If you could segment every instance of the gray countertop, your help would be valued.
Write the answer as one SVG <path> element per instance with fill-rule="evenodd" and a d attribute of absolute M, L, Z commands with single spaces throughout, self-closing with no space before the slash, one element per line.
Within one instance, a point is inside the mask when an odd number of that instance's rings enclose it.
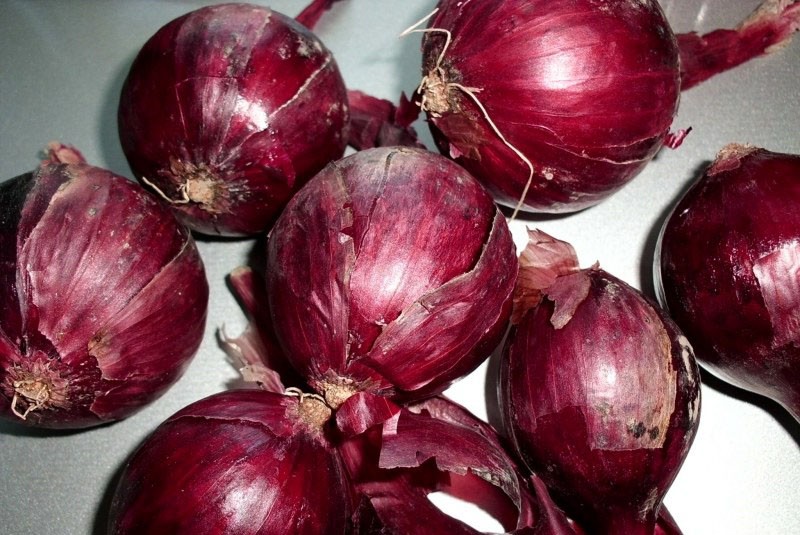
<path fill-rule="evenodd" d="M 0 177 L 5 180 L 35 168 L 39 149 L 53 139 L 76 145 L 92 163 L 131 177 L 116 134 L 116 105 L 123 78 L 138 49 L 164 22 L 209 2 L 190 0 L 150 1 L 2 1 L 0 7 Z M 780 152 L 800 153 L 800 43 L 797 39 L 787 48 L 722 75 L 684 93 L 674 127 L 694 129 L 679 150 L 664 150 L 631 184 L 599 206 L 574 215 L 511 224 L 518 245 L 524 244 L 526 223 L 573 244 L 585 266 L 597 261 L 608 271 L 652 294 L 651 264 L 657 230 L 672 202 L 722 146 L 730 142 L 749 143 Z M 125 421 L 80 432 L 43 432 L 0 422 L 0 532 L 6 535 L 103 533 L 106 510 L 114 481 L 129 453 L 166 417 L 193 401 L 228 387 L 238 376 L 216 343 L 215 330 L 222 325 L 234 335 L 244 327 L 244 315 L 224 284 L 225 275 L 245 261 L 254 240 L 199 240 L 211 287 L 209 327 L 199 353 L 184 376 L 163 398 Z M 665 501 L 686 535 L 800 533 L 800 427 L 775 405 L 711 381 L 704 386 L 700 430 L 687 460 Z M 400 32 L 434 9 L 434 0 L 348 0 L 340 4 L 318 25 L 317 33 L 334 54 L 348 86 L 395 101 L 401 91 L 412 92 L 419 80 L 419 35 L 398 38 Z M 676 32 L 733 26 L 758 4 L 758 0 L 664 0 L 662 4 Z M 448 395 L 486 419 L 486 364 L 448 391 Z M 487 528 L 486 519 L 465 505 L 449 501 L 444 508 Z M 275 0 L 268 5 L 292 17 L 305 5 L 305 0 Z M 416 127 L 432 148 L 426 125 L 421 122 Z"/>

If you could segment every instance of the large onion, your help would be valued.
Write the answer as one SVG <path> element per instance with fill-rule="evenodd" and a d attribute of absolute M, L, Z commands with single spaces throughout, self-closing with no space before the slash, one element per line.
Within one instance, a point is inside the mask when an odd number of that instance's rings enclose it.
<path fill-rule="evenodd" d="M 699 419 L 700 379 L 690 344 L 671 320 L 636 290 L 596 266 L 580 270 L 572 247 L 537 231 L 530 232 L 530 244 L 521 258 L 519 303 L 523 313 L 510 334 L 503 355 L 499 390 L 505 425 L 524 461 L 550 488 L 556 501 L 590 533 L 653 535 L 663 499 L 692 445 Z"/>
<path fill-rule="evenodd" d="M 274 330 L 290 362 L 337 412 L 337 419 L 355 411 L 363 419 L 371 406 L 370 396 L 385 396 L 395 400 L 420 399 L 443 391 L 450 383 L 474 370 L 499 342 L 508 321 L 517 269 L 515 247 L 505 219 L 480 184 L 456 164 L 437 154 L 413 148 L 380 148 L 361 151 L 328 166 L 293 197 L 269 234 L 267 266 L 267 285 Z M 352 396 L 356 397 L 348 408 L 339 407 Z M 359 427 L 367 429 L 366 419 Z"/>
<path fill-rule="evenodd" d="M 344 154 L 348 109 L 345 87 L 334 58 L 317 37 L 294 20 L 273 10 L 249 4 L 233 3 L 200 8 L 166 24 L 149 39 L 134 60 L 122 91 L 119 108 L 119 129 L 122 146 L 135 174 L 168 201 L 183 222 L 202 233 L 228 235 L 251 235 L 267 229 L 292 193 L 328 162 Z"/>
<path fill-rule="evenodd" d="M 800 421 L 800 156 L 740 145 L 729 145 L 720 152 L 714 162 L 679 201 L 664 224 L 658 245 L 655 272 L 659 298 L 696 348 L 699 362 L 716 375 L 737 386 L 775 399 Z"/>
<path fill-rule="evenodd" d="M 486 184 L 500 203 L 517 207 L 532 176 L 522 209 L 540 212 L 570 212 L 593 205 L 623 186 L 647 164 L 664 142 L 678 106 L 680 87 L 678 48 L 674 36 L 657 1 L 529 0 L 441 0 L 423 40 L 423 66 L 422 103 L 436 140 L 443 152 L 450 155 Z"/>
<path fill-rule="evenodd" d="M 64 147 L 54 147 L 51 160 L 35 171 L 0 184 L 0 415 L 33 426 L 60 428 L 86 427 L 123 418 L 161 395 L 183 372 L 203 338 L 209 290 L 199 253 L 188 231 L 176 221 L 171 212 L 135 183 L 85 163 L 77 152 Z"/>

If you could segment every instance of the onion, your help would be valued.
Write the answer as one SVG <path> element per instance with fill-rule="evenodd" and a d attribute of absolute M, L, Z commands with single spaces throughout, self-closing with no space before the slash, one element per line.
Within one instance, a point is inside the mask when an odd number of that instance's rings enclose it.
<path fill-rule="evenodd" d="M 292 396 L 254 389 L 218 393 L 189 405 L 162 423 L 137 450 L 127 464 L 114 494 L 109 519 L 109 534 L 117 535 L 138 533 L 203 534 L 235 533 L 240 534 L 293 533 L 310 535 L 345 533 L 351 508 L 351 490 L 341 459 L 329 441 L 326 426 L 331 411 L 315 396 Z"/>
<path fill-rule="evenodd" d="M 523 309 L 503 351 L 499 391 L 505 427 L 528 467 L 540 476 L 551 490 L 555 501 L 589 533 L 653 534 L 663 498 L 687 455 L 698 425 L 700 402 L 700 379 L 691 346 L 671 320 L 638 291 L 598 267 L 580 270 L 572 247 L 541 232 L 530 231 L 530 243 L 521 258 L 517 304 Z"/>
<path fill-rule="evenodd" d="M 800 25 L 800 5 L 784 0 L 767 0 L 735 30 L 718 30 L 702 36 L 692 33 L 674 35 L 657 0 L 629 1 L 441 0 L 428 28 L 422 31 L 423 78 L 418 90 L 436 145 L 485 183 L 500 204 L 531 212 L 564 213 L 577 211 L 601 202 L 634 178 L 664 145 L 675 149 L 689 130 L 669 131 L 678 107 L 680 91 L 785 44 Z"/>
<path fill-rule="evenodd" d="M 0 184 L 0 414 L 5 418 L 32 426 L 52 428 L 82 428 L 124 418 L 159 396 L 180 377 L 203 338 L 208 298 L 208 287 L 201 258 L 191 236 L 162 205 L 135 183 L 86 163 L 76 150 L 53 144 L 49 158 L 35 171 Z"/>
<path fill-rule="evenodd" d="M 395 413 L 380 397 L 406 402 L 434 395 L 476 368 L 500 342 L 509 318 L 517 269 L 515 247 L 505 219 L 482 186 L 459 166 L 440 155 L 414 148 L 379 148 L 360 151 L 328 166 L 293 197 L 269 234 L 267 261 L 267 290 L 275 333 L 289 361 L 336 412 L 341 430 L 362 430 Z"/>
<path fill-rule="evenodd" d="M 648 163 L 664 142 L 678 106 L 680 87 L 679 54 L 675 37 L 657 1 L 569 1 L 491 0 L 475 1 L 441 0 L 422 42 L 423 64 L 422 103 L 437 145 L 483 182 L 502 205 L 517 206 L 523 198 L 522 210 L 540 212 L 572 212 L 597 203 L 622 187 Z"/>
<path fill-rule="evenodd" d="M 752 146 L 730 145 L 720 151 L 714 162 L 682 197 L 664 223 L 658 245 L 655 266 L 656 284 L 659 299 L 696 348 L 698 361 L 707 369 L 727 382 L 778 401 L 799 421 L 800 414 L 800 156 L 773 152 Z"/>
<path fill-rule="evenodd" d="M 267 229 L 293 192 L 330 161 L 343 155 L 347 137 L 348 108 L 345 86 L 332 55 L 315 35 L 292 19 L 270 9 L 247 4 L 224 4 L 202 8 L 175 19 L 158 30 L 144 45 L 130 68 L 120 99 L 118 119 L 121 144 L 135 175 L 169 203 L 183 222 L 198 232 L 231 236 L 252 235 Z"/>

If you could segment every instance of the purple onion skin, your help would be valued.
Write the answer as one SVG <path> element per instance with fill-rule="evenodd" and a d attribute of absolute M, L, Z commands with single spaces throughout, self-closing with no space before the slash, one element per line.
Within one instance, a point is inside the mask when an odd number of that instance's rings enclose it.
<path fill-rule="evenodd" d="M 146 42 L 133 63 L 121 93 L 118 116 L 121 144 L 136 177 L 155 185 L 187 226 L 201 233 L 228 236 L 254 235 L 269 227 L 292 193 L 326 164 L 344 154 L 349 117 L 346 90 L 334 58 L 315 35 L 294 20 L 268 8 L 239 3 L 203 7 L 167 23 Z"/>
<path fill-rule="evenodd" d="M 800 422 L 800 156 L 731 144 L 721 151 L 714 162 L 680 200 L 663 226 L 657 249 L 655 273 L 658 298 L 695 346 L 699 363 L 720 378 L 739 387 L 777 400 Z"/>
<path fill-rule="evenodd" d="M 637 2 L 619 1 L 485 0 L 479 1 L 441 0 L 428 28 L 447 29 L 453 37 L 443 56 L 440 74 L 436 74 L 437 61 L 445 43 L 444 32 L 426 32 L 422 43 L 423 75 L 429 78 L 423 98 L 433 136 L 440 150 L 454 158 L 487 186 L 500 204 L 518 206 L 531 171 L 525 162 L 503 142 L 472 97 L 453 83 L 471 89 L 502 136 L 532 163 L 535 173 L 521 209 L 530 212 L 564 213 L 577 211 L 602 201 L 634 178 L 661 148 L 678 107 L 680 82 L 677 42 L 656 0 Z"/>
<path fill-rule="evenodd" d="M 112 500 L 108 534 L 114 535 L 168 533 L 173 534 L 210 535 L 234 533 L 242 535 L 294 533 L 308 535 L 345 534 L 350 513 L 352 493 L 341 459 L 328 441 L 322 425 L 327 410 L 321 402 L 306 397 L 308 412 L 296 397 L 253 389 L 228 391 L 210 396 L 183 409 L 161 424 L 137 450 L 126 465 Z"/>
<path fill-rule="evenodd" d="M 529 468 L 539 475 L 551 490 L 555 501 L 589 533 L 653 534 L 661 502 L 689 451 L 698 423 L 700 400 L 700 376 L 689 344 L 671 320 L 633 288 L 597 267 L 557 279 L 548 295 L 557 295 L 555 308 L 550 297 L 528 312 L 511 332 L 504 349 L 499 391 L 506 430 Z M 566 324 L 557 329 L 552 322 L 570 306 L 576 306 Z"/>
<path fill-rule="evenodd" d="M 452 382 L 474 370 L 499 343 L 507 325 L 518 266 L 513 240 L 504 217 L 478 182 L 452 161 L 431 152 L 410 148 L 377 148 L 361 151 L 328 166 L 293 197 L 269 234 L 267 262 L 267 287 L 276 336 L 293 365 L 334 408 L 355 392 L 366 392 L 402 401 L 421 399 L 443 391 Z"/>
<path fill-rule="evenodd" d="M 189 232 L 175 220 L 171 212 L 135 183 L 102 169 L 84 164 L 43 164 L 37 171 L 0 184 L 0 416 L 19 423 L 42 428 L 84 428 L 124 418 L 160 396 L 181 376 L 202 341 L 208 302 L 208 287 L 201 258 Z"/>

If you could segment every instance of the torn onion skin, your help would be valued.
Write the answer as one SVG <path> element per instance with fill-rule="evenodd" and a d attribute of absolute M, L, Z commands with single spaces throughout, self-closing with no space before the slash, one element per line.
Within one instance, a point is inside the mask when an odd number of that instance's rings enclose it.
<path fill-rule="evenodd" d="M 505 429 L 527 466 L 547 483 L 556 502 L 589 533 L 653 534 L 663 498 L 681 466 L 694 439 L 699 420 L 700 400 L 700 377 L 691 346 L 666 314 L 638 291 L 596 266 L 580 270 L 572 247 L 535 229 L 521 262 L 519 281 L 533 286 L 520 303 L 526 309 L 512 329 L 503 351 L 499 390 Z"/>
<path fill-rule="evenodd" d="M 611 195 L 638 174 L 662 146 L 678 107 L 680 87 L 679 55 L 676 39 L 657 1 L 576 1 L 484 0 L 480 1 L 440 0 L 422 42 L 423 67 L 422 104 L 439 150 L 455 159 L 486 185 L 499 203 L 516 208 L 523 195 L 533 166 L 534 175 L 521 208 L 529 212 L 566 213 L 589 207 Z M 448 44 L 444 29 L 453 37 Z"/>
<path fill-rule="evenodd" d="M 202 342 L 208 303 L 208 286 L 201 258 L 192 237 L 171 212 L 136 183 L 86 163 L 75 149 L 58 144 L 51 146 L 50 157 L 34 172 L 0 183 L 0 416 L 23 425 L 46 428 L 85 428 L 125 418 L 160 396 L 181 376 Z"/>
<path fill-rule="evenodd" d="M 459 405 L 441 395 L 403 407 L 391 420 L 347 441 L 340 448 L 352 482 L 363 499 L 356 513 L 357 534 L 405 535 L 409 533 L 439 533 L 475 535 L 481 532 L 442 512 L 427 497 L 429 493 L 441 491 L 476 505 L 494 517 L 504 528 L 506 534 L 575 535 L 575 531 L 563 512 L 553 504 L 546 487 L 535 476 L 529 481 L 524 470 L 494 429 Z"/>
<path fill-rule="evenodd" d="M 405 402 L 432 396 L 475 369 L 499 343 L 507 327 L 518 266 L 514 243 L 505 219 L 484 188 L 457 164 L 435 153 L 412 147 L 366 149 L 329 165 L 293 197 L 269 234 L 267 257 L 267 290 L 275 333 L 287 357 L 306 380 L 336 410 L 342 430 L 361 417 L 367 418 L 356 426 L 362 431 L 376 421 L 365 416 L 374 408 L 387 418 L 395 412 L 380 397 Z"/>
<path fill-rule="evenodd" d="M 218 393 L 187 406 L 158 426 L 130 458 L 122 474 L 111 503 L 108 531 L 109 535 L 164 533 L 194 535 L 233 533 L 245 535 L 291 533 L 310 535 L 347 533 L 352 497 L 351 487 L 340 457 L 328 438 L 330 411 L 321 400 L 312 396 L 292 396 L 255 389 L 242 389 Z"/>
<path fill-rule="evenodd" d="M 312 32 L 289 17 L 265 7 L 239 3 L 203 7 L 169 22 L 148 39 L 132 64 L 121 93 L 118 114 L 118 125 L 122 147 L 136 177 L 174 209 L 180 220 L 194 230 L 206 234 L 228 236 L 254 235 L 267 229 L 293 192 L 330 161 L 342 156 L 347 142 L 348 104 L 345 86 L 332 54 Z"/>
<path fill-rule="evenodd" d="M 794 0 L 766 0 L 735 29 L 718 29 L 703 35 L 692 32 L 676 35 L 680 52 L 681 78 L 681 90 L 685 90 L 698 84 L 713 76 L 746 62 L 756 57 L 770 53 L 780 49 L 788 44 L 793 34 L 800 29 L 800 4 Z"/>
<path fill-rule="evenodd" d="M 729 383 L 776 400 L 800 422 L 800 208 L 800 155 L 773 152 L 752 146 L 733 144 L 722 149 L 712 163 L 678 202 L 662 226 L 655 262 L 655 275 L 658 298 L 692 342 L 702 366 Z"/>

